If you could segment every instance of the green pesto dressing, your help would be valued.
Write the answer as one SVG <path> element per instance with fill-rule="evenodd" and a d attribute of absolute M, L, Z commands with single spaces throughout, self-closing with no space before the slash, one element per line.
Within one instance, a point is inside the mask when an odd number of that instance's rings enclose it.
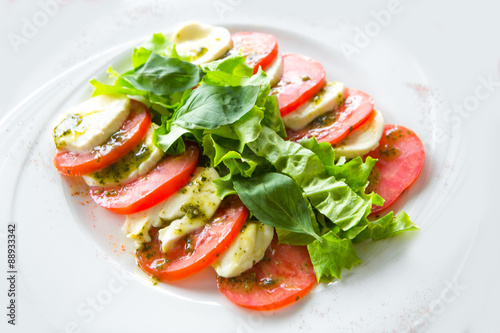
<path fill-rule="evenodd" d="M 108 183 L 113 182 L 118 183 L 129 176 L 133 171 L 138 169 L 140 165 L 148 159 L 151 155 L 153 151 L 152 148 L 145 143 L 143 143 L 136 147 L 126 155 L 122 159 L 115 163 L 97 172 L 89 174 L 89 176 L 95 179 L 99 184 L 104 185 Z"/>
<path fill-rule="evenodd" d="M 321 115 L 317 117 L 311 122 L 307 126 L 308 130 L 314 129 L 331 126 L 337 119 L 337 109 L 330 111 Z M 323 99 L 323 96 L 326 92 L 323 87 L 318 94 L 314 96 L 311 100 L 313 102 L 317 105 L 320 104 Z M 337 96 L 337 98 L 342 101 L 338 104 L 342 105 L 345 101 L 340 92 Z"/>
<path fill-rule="evenodd" d="M 389 144 L 386 144 L 379 148 L 379 152 L 380 158 L 384 160 L 389 162 L 395 160 L 399 155 L 400 157 L 401 153 L 400 149 L 393 145 Z"/>
<path fill-rule="evenodd" d="M 54 128 L 53 135 L 55 144 L 57 148 L 64 148 L 66 145 L 64 138 L 69 137 L 77 138 L 79 136 L 84 133 L 85 129 L 79 128 L 82 122 L 84 115 L 73 114 L 69 114 Z"/>
<path fill-rule="evenodd" d="M 307 126 L 308 129 L 313 129 L 325 127 L 332 125 L 336 120 L 337 119 L 337 115 L 336 111 L 331 111 L 317 117 L 310 123 Z"/>
<path fill-rule="evenodd" d="M 401 155 L 401 150 L 395 145 L 402 140 L 408 135 L 414 134 L 409 130 L 404 130 L 395 128 L 387 132 L 386 132 L 383 138 L 385 144 L 379 148 L 379 152 L 380 158 L 386 161 L 392 161 Z"/>
<path fill-rule="evenodd" d="M 369 174 L 368 180 L 369 184 L 366 189 L 366 193 L 369 193 L 374 192 L 377 186 L 380 181 L 381 175 L 379 170 L 376 165 L 375 165 L 371 171 L 370 176 Z"/>
<path fill-rule="evenodd" d="M 180 211 L 184 213 L 190 219 L 200 219 L 207 220 L 207 217 L 204 211 L 202 210 L 200 205 L 198 204 L 192 203 L 190 202 L 185 204 L 180 207 Z"/>
<path fill-rule="evenodd" d="M 200 47 L 190 50 L 191 54 L 191 61 L 198 59 L 208 52 L 208 48 L 204 47 Z"/>
<path fill-rule="evenodd" d="M 259 289 L 272 289 L 277 287 L 282 279 L 273 275 L 272 273 L 268 273 L 266 276 L 259 278 L 256 273 L 251 271 L 248 271 L 235 277 L 227 278 L 220 278 L 222 282 L 227 283 L 232 285 L 236 285 L 243 290 L 249 293 L 253 291 L 256 287 Z M 277 261 L 276 264 L 280 264 Z"/>

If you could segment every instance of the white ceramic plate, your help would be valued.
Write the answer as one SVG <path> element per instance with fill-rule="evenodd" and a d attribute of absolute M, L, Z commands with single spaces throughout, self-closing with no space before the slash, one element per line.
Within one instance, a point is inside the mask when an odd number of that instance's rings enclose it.
<path fill-rule="evenodd" d="M 469 168 L 463 151 L 472 147 L 462 138 L 469 135 L 443 114 L 453 114 L 450 103 L 433 80 L 426 66 L 398 43 L 398 39 L 377 35 L 376 41 L 351 58 L 346 58 L 339 47 L 354 30 L 345 29 L 350 25 L 338 25 L 335 35 L 324 33 L 325 24 L 317 26 L 306 20 L 294 25 L 264 19 L 273 15 L 256 18 L 253 10 L 246 19 L 238 19 L 239 5 L 233 0 L 230 11 L 209 11 L 205 21 L 222 24 L 234 31 L 252 30 L 270 32 L 278 38 L 280 51 L 303 53 L 323 62 L 329 79 L 337 80 L 372 94 L 387 123 L 396 123 L 409 127 L 419 135 L 426 147 L 426 162 L 419 180 L 394 204 L 394 209 L 406 211 L 423 230 L 387 240 L 361 244 L 358 248 L 363 264 L 344 274 L 341 281 L 319 286 L 296 305 L 279 311 L 260 313 L 237 308 L 216 291 L 214 272 L 209 269 L 192 278 L 170 285 L 162 284 L 155 286 L 136 268 L 132 244 L 120 229 L 124 219 L 93 205 L 81 182 L 59 176 L 52 164 L 53 145 L 51 133 L 56 116 L 69 107 L 90 96 L 89 78 L 102 76 L 109 64 L 121 64 L 140 39 L 131 38 L 119 45 L 95 54 L 54 78 L 3 117 L 0 123 L 2 161 L 0 170 L 2 193 L 0 212 L 2 220 L 16 223 L 18 242 L 18 327 L 23 330 L 74 332 L 132 332 L 162 328 L 175 331 L 268 332 L 283 328 L 290 332 L 318 330 L 365 332 L 399 331 L 408 332 L 451 326 L 446 313 L 469 294 L 474 285 L 464 282 L 464 268 L 470 272 L 471 251 L 478 247 L 480 223 L 489 216 L 483 209 L 491 196 L 478 201 L 461 192 L 484 194 L 481 182 L 487 182 L 486 172 L 474 175 L 476 181 L 468 182 L 464 177 Z M 155 14 L 148 12 L 131 24 L 137 26 Z M 183 4 L 171 9 L 183 13 L 191 4 Z M 246 22 L 237 24 L 226 22 L 224 15 L 234 15 L 232 21 Z M 139 10 L 142 5 L 134 5 L 123 11 Z M 163 32 L 173 28 L 174 24 L 164 24 Z M 151 0 L 151 8 L 162 6 Z M 476 206 L 474 212 L 463 207 Z"/>

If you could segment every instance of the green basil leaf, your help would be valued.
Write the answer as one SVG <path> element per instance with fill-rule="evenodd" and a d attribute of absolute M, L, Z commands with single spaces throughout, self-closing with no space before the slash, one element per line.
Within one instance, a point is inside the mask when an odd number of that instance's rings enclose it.
<path fill-rule="evenodd" d="M 293 232 L 279 228 L 275 228 L 278 236 L 279 243 L 281 243 L 300 246 L 304 246 L 310 244 L 316 240 L 316 239 L 308 234 Z"/>
<path fill-rule="evenodd" d="M 354 227 L 371 207 L 371 202 L 361 197 L 345 183 L 329 176 L 324 165 L 318 155 L 296 143 L 284 140 L 275 132 L 264 126 L 257 140 L 247 145 L 259 156 L 265 157 L 277 170 L 293 178 L 304 191 L 313 206 L 337 225 L 344 230 Z"/>
<path fill-rule="evenodd" d="M 286 230 L 279 228 L 275 228 L 276 232 L 278 236 L 279 243 L 283 243 L 293 245 L 297 245 L 302 246 L 307 245 L 315 241 L 316 238 L 308 234 L 294 232 Z M 311 217 L 312 225 L 313 229 L 316 234 L 321 235 L 320 226 L 316 218 L 315 212 L 313 210 L 311 205 L 308 205 L 309 210 Z"/>
<path fill-rule="evenodd" d="M 271 226 L 294 232 L 307 234 L 317 239 L 321 239 L 314 230 L 308 202 L 304 199 L 302 190 L 290 177 L 277 173 L 267 173 L 256 177 L 246 178 L 241 176 L 233 177 L 233 181 L 234 187 L 243 203 L 257 218 L 260 221 Z"/>
<path fill-rule="evenodd" d="M 144 65 L 138 68 L 131 73 L 122 75 L 122 77 L 131 83 L 137 89 L 149 91 L 157 95 L 168 95 L 177 92 L 182 92 L 192 88 L 200 82 L 204 74 L 199 67 L 195 65 L 176 58 L 163 57 L 153 52 Z"/>
<path fill-rule="evenodd" d="M 182 127 L 190 129 L 215 129 L 225 125 L 232 124 L 241 118 L 254 107 L 259 91 L 259 87 L 255 86 L 231 87 L 225 87 L 206 85 L 202 85 L 193 91 L 186 101 L 176 112 L 173 117 L 174 123 Z"/>

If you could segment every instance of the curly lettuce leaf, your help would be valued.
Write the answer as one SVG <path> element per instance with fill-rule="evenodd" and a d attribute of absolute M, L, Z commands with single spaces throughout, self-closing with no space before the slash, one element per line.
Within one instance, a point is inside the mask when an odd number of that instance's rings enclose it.
<path fill-rule="evenodd" d="M 419 230 L 418 226 L 411 221 L 407 213 L 403 211 L 396 216 L 391 212 L 380 218 L 371 222 L 367 221 L 365 229 L 356 236 L 353 240 L 354 243 L 358 243 L 368 239 L 378 240 L 393 237 L 403 232 L 410 231 Z"/>
<path fill-rule="evenodd" d="M 332 222 L 343 230 L 348 230 L 356 225 L 365 216 L 367 211 L 371 210 L 371 202 L 365 200 L 358 195 L 345 183 L 341 181 L 337 181 L 334 177 L 329 177 L 325 178 L 316 178 L 303 187 L 311 203 L 316 209 L 329 218 Z"/>
<path fill-rule="evenodd" d="M 169 129 L 167 125 L 167 122 L 163 122 L 162 126 L 155 129 L 153 133 L 153 144 L 160 148 L 166 153 L 170 155 L 176 155 L 181 153 L 185 151 L 185 146 L 184 141 L 180 138 L 185 134 L 190 132 L 182 127 L 177 126 L 173 126 Z"/>
<path fill-rule="evenodd" d="M 266 98 L 264 106 L 264 117 L 262 121 L 262 125 L 266 126 L 277 133 L 280 137 L 284 138 L 287 136 L 284 124 L 282 120 L 279 108 L 278 100 L 275 95 L 271 95 Z"/>
<path fill-rule="evenodd" d="M 299 142 L 303 147 L 312 151 L 319 157 L 325 168 L 329 176 L 335 177 L 335 179 L 344 181 L 347 185 L 353 189 L 358 189 L 363 187 L 366 185 L 369 176 L 377 160 L 367 156 L 365 162 L 360 156 L 345 162 L 345 159 L 341 159 L 335 164 L 335 150 L 328 142 L 318 142 L 315 137 L 312 137 Z"/>
<path fill-rule="evenodd" d="M 222 199 L 229 195 L 236 194 L 237 194 L 236 189 L 235 191 L 233 181 L 231 175 L 232 174 L 228 174 L 223 177 L 213 180 L 213 184 L 214 184 L 217 190 L 217 191 L 216 195 Z"/>
<path fill-rule="evenodd" d="M 251 77 L 253 73 L 253 68 L 248 65 L 245 61 L 245 57 L 238 55 L 234 55 L 218 60 L 216 60 L 206 64 L 202 64 L 201 67 L 207 75 L 204 79 L 210 79 L 211 73 L 220 72 L 233 75 L 234 76 L 242 78 L 243 77 Z"/>
<path fill-rule="evenodd" d="M 337 165 L 330 167 L 326 167 L 329 174 L 337 179 L 341 179 L 353 189 L 363 188 L 367 184 L 368 178 L 371 172 L 377 161 L 377 160 L 372 158 L 368 156 L 364 163 L 362 157 L 357 157 L 341 165 Z"/>
<path fill-rule="evenodd" d="M 240 174 L 245 177 L 251 177 L 258 166 L 265 165 L 265 160 L 257 156 L 251 151 L 247 149 L 244 150 L 240 153 L 237 149 L 239 142 L 234 140 L 223 138 L 213 135 L 205 135 L 202 145 L 204 149 L 204 154 L 209 157 L 211 166 L 216 167 L 223 163 L 227 168 L 232 176 Z"/>
<path fill-rule="evenodd" d="M 333 232 L 329 232 L 321 237 L 321 241 L 315 241 L 307 246 L 318 282 L 329 282 L 334 278 L 341 278 L 342 269 L 346 269 L 350 270 L 354 266 L 361 263 L 361 259 L 357 256 L 356 252 L 350 239 L 345 238 L 341 238 Z"/>
<path fill-rule="evenodd" d="M 366 201 L 345 183 L 329 176 L 324 165 L 318 155 L 296 143 L 284 140 L 275 132 L 264 126 L 258 138 L 248 146 L 258 155 L 266 158 L 278 171 L 291 177 L 303 189 L 314 208 L 323 214 L 342 229 L 347 230 L 357 224 L 371 207 L 371 203 Z"/>
<path fill-rule="evenodd" d="M 327 142 L 323 142 L 319 143 L 314 136 L 313 137 L 306 139 L 300 141 L 299 144 L 303 147 L 315 153 L 321 161 L 327 171 L 331 168 L 335 167 L 335 152 L 331 145 Z"/>

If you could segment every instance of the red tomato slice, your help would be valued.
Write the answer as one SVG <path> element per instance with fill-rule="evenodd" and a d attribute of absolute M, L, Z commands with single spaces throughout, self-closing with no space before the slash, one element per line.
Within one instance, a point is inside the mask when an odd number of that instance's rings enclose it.
<path fill-rule="evenodd" d="M 90 187 L 90 194 L 93 200 L 99 205 L 117 214 L 130 214 L 147 209 L 166 199 L 177 191 L 188 182 L 197 164 L 199 152 L 198 145 L 187 143 L 185 152 L 176 156 L 167 156 L 152 170 L 147 174 L 126 185 L 104 189 L 97 187 Z"/>
<path fill-rule="evenodd" d="M 91 152 L 85 153 L 78 153 L 57 149 L 53 161 L 54 165 L 61 174 L 72 176 L 79 176 L 100 170 L 116 162 L 127 154 L 131 150 L 138 145 L 146 134 L 151 124 L 151 114 L 145 105 L 132 99 L 131 102 L 131 109 L 130 114 L 118 132 L 111 136 L 109 140 L 104 144 L 94 148 Z"/>
<path fill-rule="evenodd" d="M 385 199 L 384 206 L 372 206 L 372 213 L 378 212 L 390 206 L 402 192 L 412 184 L 418 177 L 423 167 L 425 159 L 425 154 L 424 145 L 414 132 L 402 126 L 396 125 L 385 125 L 383 134 L 379 144 L 378 148 L 366 155 L 378 160 L 369 178 L 370 184 L 367 189 L 367 193 L 374 191 Z"/>
<path fill-rule="evenodd" d="M 366 122 L 372 114 L 374 103 L 373 98 L 364 92 L 351 88 L 345 88 L 345 102 L 335 111 L 320 117 L 315 120 L 303 129 L 295 130 L 287 129 L 288 140 L 297 141 L 314 136 L 320 142 L 328 142 L 333 145 L 341 141 L 351 132 Z"/>
<path fill-rule="evenodd" d="M 245 57 L 247 64 L 254 68 L 254 74 L 257 73 L 259 66 L 265 69 L 272 63 L 277 56 L 278 52 L 278 44 L 276 38 L 272 35 L 264 33 L 254 32 L 241 32 L 232 34 L 233 48 L 236 52 L 240 52 Z"/>
<path fill-rule="evenodd" d="M 161 253 L 161 243 L 158 239 L 158 229 L 152 227 L 150 234 L 152 241 L 145 244 L 143 248 L 137 251 L 136 254 L 139 266 L 147 273 L 157 278 L 162 281 L 172 281 L 182 279 L 192 275 L 200 271 L 208 266 L 215 261 L 220 254 L 229 246 L 240 231 L 248 215 L 248 211 L 237 196 L 231 196 L 224 199 L 216 213 L 212 218 L 210 222 L 203 227 L 195 231 L 182 240 L 178 241 L 168 253 Z"/>
<path fill-rule="evenodd" d="M 263 259 L 249 270 L 236 277 L 230 278 L 218 277 L 218 289 L 231 301 L 240 306 L 256 310 L 274 310 L 286 306 L 295 302 L 307 294 L 316 283 L 316 278 L 306 246 L 294 246 L 286 244 L 278 244 L 277 236 L 275 236 Z"/>
<path fill-rule="evenodd" d="M 317 61 L 309 57 L 303 55 L 290 53 L 285 53 L 283 56 L 283 74 L 277 86 L 272 89 L 271 93 L 277 95 L 281 115 L 282 117 L 294 110 L 318 93 L 325 83 L 326 74 L 323 65 Z"/>

